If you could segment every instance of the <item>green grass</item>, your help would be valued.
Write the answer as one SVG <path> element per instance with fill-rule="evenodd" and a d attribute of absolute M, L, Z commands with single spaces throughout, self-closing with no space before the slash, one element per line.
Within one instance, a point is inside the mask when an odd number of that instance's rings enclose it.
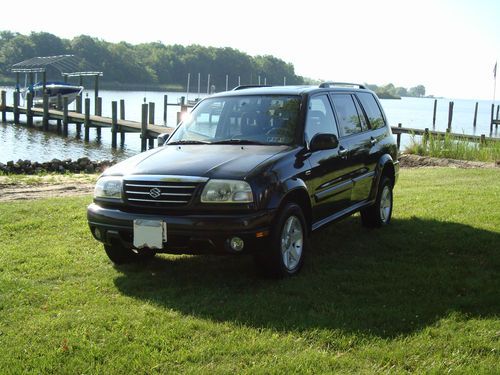
<path fill-rule="evenodd" d="M 500 161 L 500 142 L 496 142 L 492 141 L 484 143 L 471 142 L 465 139 L 452 136 L 447 134 L 443 137 L 431 135 L 428 138 L 412 136 L 410 143 L 406 148 L 405 153 L 442 158 L 488 162 L 493 162 Z"/>
<path fill-rule="evenodd" d="M 420 169 L 402 171 L 395 193 L 395 208 L 392 226 L 379 230 L 368 230 L 361 227 L 359 216 L 351 217 L 315 234 L 307 263 L 298 277 L 279 281 L 260 278 L 254 271 L 251 259 L 242 257 L 162 256 L 148 264 L 114 267 L 107 259 L 101 246 L 92 239 L 86 224 L 85 209 L 91 197 L 0 203 L 0 374 L 179 373 L 367 373 L 500 373 L 500 170 Z"/>

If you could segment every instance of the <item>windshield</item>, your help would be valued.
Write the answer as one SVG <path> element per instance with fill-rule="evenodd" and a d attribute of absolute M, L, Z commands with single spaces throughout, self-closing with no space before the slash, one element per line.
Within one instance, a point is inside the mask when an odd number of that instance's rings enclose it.
<path fill-rule="evenodd" d="M 243 144 L 290 144 L 294 142 L 298 121 L 300 102 L 300 97 L 294 96 L 258 95 L 260 96 L 242 96 L 211 98 L 202 101 L 187 117 L 166 144 L 226 143 Z"/>

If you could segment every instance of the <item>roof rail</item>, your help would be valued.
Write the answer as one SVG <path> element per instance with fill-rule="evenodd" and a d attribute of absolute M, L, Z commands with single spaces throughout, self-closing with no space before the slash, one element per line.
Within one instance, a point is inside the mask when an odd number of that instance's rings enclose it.
<path fill-rule="evenodd" d="M 272 85 L 241 85 L 233 88 L 232 91 L 243 90 L 243 89 L 256 88 L 268 87 L 272 87 Z"/>
<path fill-rule="evenodd" d="M 321 88 L 329 88 L 335 86 L 340 86 L 357 87 L 361 89 L 366 89 L 366 87 L 364 85 L 355 83 L 339 82 L 332 82 L 328 81 L 330 82 L 323 82 L 318 86 Z"/>

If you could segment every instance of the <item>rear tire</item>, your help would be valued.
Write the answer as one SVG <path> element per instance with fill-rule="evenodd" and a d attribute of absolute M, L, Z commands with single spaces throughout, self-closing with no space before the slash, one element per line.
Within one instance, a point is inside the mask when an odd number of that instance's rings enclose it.
<path fill-rule="evenodd" d="M 104 245 L 105 252 L 110 260 L 114 263 L 118 265 L 130 263 L 135 263 L 149 260 L 153 258 L 156 253 L 152 250 L 147 249 L 139 250 L 127 248 L 114 244 L 110 245 Z"/>
<path fill-rule="evenodd" d="M 282 277 L 296 275 L 300 270 L 304 261 L 304 256 L 308 249 L 308 232 L 305 219 L 301 207 L 294 203 L 287 203 L 281 210 L 274 225 L 271 235 L 270 248 L 262 250 L 262 252 L 256 253 L 254 257 L 256 265 L 260 271 L 264 272 L 267 276 Z"/>
<path fill-rule="evenodd" d="M 374 228 L 384 226 L 389 224 L 392 216 L 393 200 L 393 185 L 391 179 L 385 176 L 382 176 L 377 192 L 376 202 L 371 206 L 361 211 L 361 219 L 362 223 L 365 227 Z"/>

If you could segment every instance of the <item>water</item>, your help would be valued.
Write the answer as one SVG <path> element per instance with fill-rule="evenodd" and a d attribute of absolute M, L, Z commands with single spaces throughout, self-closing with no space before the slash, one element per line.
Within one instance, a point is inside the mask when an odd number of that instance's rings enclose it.
<path fill-rule="evenodd" d="M 62 160 L 70 158 L 74 160 L 84 156 L 94 160 L 114 159 L 121 160 L 141 152 L 141 141 L 139 133 L 126 133 L 124 146 L 113 150 L 111 146 L 111 134 L 110 129 L 103 129 L 101 139 L 97 141 L 95 128 L 90 130 L 90 143 L 83 142 L 83 125 L 81 137 L 77 136 L 75 124 L 70 124 L 68 128 L 68 137 L 64 138 L 56 133 L 55 126 L 51 126 L 49 133 L 33 128 L 29 128 L 24 125 L 14 125 L 13 120 L 13 113 L 7 113 L 7 123 L 0 123 L 0 162 L 5 163 L 10 160 L 26 159 L 40 162 L 49 161 L 55 158 Z M 177 103 L 185 93 L 160 92 L 140 92 L 103 90 L 99 92 L 102 99 L 102 108 L 103 116 L 111 117 L 111 102 L 125 99 L 125 115 L 126 119 L 140 122 L 142 114 L 142 103 L 146 102 L 155 102 L 155 124 L 163 124 L 163 109 L 164 95 L 168 94 L 168 103 Z M 179 107 L 169 106 L 167 112 L 167 124 L 175 127 L 177 114 Z M 94 113 L 93 91 L 84 90 L 83 95 L 91 98 L 91 113 Z M 12 105 L 12 98 L 13 88 L 2 88 L 7 90 L 7 103 Z M 34 119 L 36 125 L 41 125 L 41 118 Z M 25 121 L 25 115 L 20 115 L 21 122 Z M 197 94 L 191 94 L 189 98 L 194 99 Z M 75 104 L 70 104 L 70 110 L 74 108 Z M 55 120 L 50 123 L 56 125 Z"/>
<path fill-rule="evenodd" d="M 140 138 L 138 133 L 127 133 L 125 144 L 114 151 L 111 147 L 111 133 L 109 129 L 102 129 L 102 137 L 100 141 L 96 140 L 95 130 L 91 128 L 90 143 L 85 143 L 82 139 L 77 137 L 75 126 L 70 124 L 68 137 L 64 138 L 54 131 L 46 132 L 21 125 L 15 125 L 12 121 L 12 114 L 8 114 L 7 123 L 0 123 L 0 162 L 5 163 L 10 160 L 27 159 L 40 162 L 49 161 L 54 158 L 61 159 L 87 157 L 93 160 L 113 159 L 122 160 L 140 152 Z M 163 96 L 167 93 L 169 103 L 176 103 L 184 93 L 158 92 L 116 91 L 103 90 L 99 92 L 103 100 L 103 115 L 111 117 L 111 101 L 124 99 L 126 104 L 126 119 L 140 121 L 141 117 L 141 106 L 144 100 L 155 103 L 155 122 L 160 125 L 163 121 Z M 434 99 L 404 98 L 400 100 L 385 100 L 381 101 L 391 126 L 396 126 L 399 122 L 405 127 L 425 129 L 432 129 L 432 120 Z M 453 100 L 455 104 L 452 127 L 452 131 L 456 133 L 489 135 L 491 108 L 491 101 L 479 101 L 476 130 L 472 127 L 476 100 Z M 446 131 L 448 119 L 448 104 L 451 99 L 438 99 L 435 130 Z M 174 126 L 176 122 L 176 113 L 178 107 L 168 106 L 167 125 Z M 411 137 L 403 134 L 402 139 L 402 148 L 409 143 Z M 7 103 L 12 104 L 12 88 L 7 88 Z M 93 99 L 93 91 L 84 91 L 84 94 Z M 494 136 L 499 137 L 500 133 L 494 129 Z M 189 99 L 194 99 L 195 94 L 191 94 Z M 25 121 L 23 114 L 20 121 Z M 91 108 L 95 101 L 91 100 Z"/>

